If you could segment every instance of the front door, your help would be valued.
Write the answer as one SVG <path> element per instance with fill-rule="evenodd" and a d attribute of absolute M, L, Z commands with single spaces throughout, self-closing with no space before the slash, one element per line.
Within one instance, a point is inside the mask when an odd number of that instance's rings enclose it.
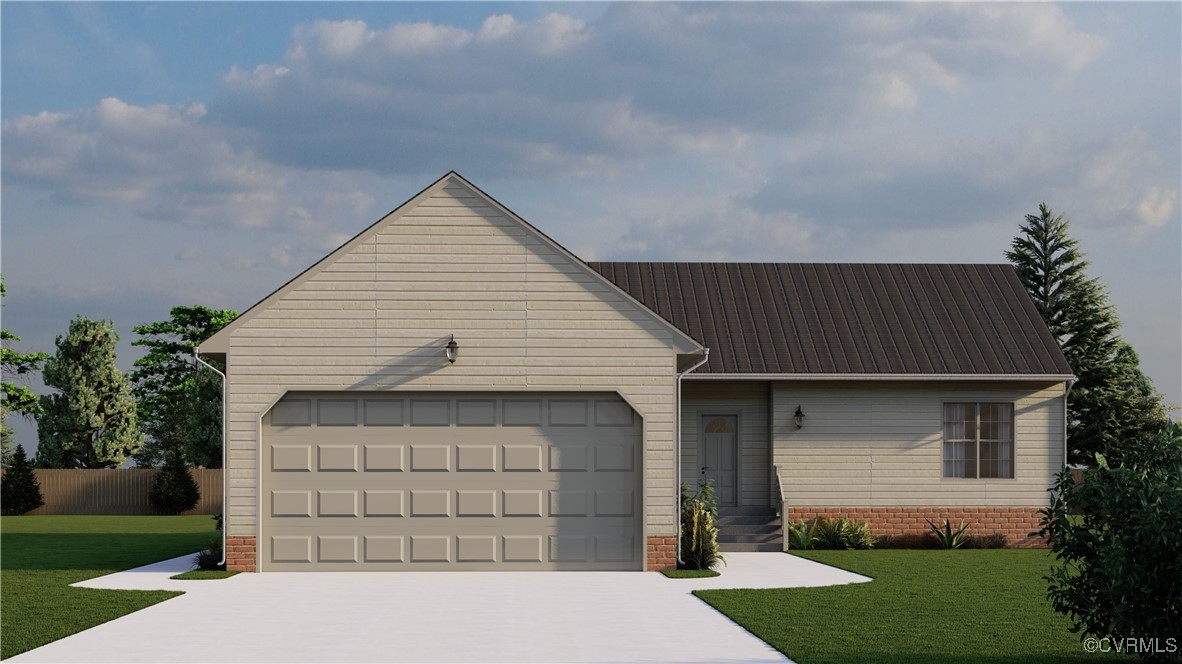
<path fill-rule="evenodd" d="M 716 492 L 718 506 L 737 506 L 737 415 L 703 415 L 702 420 L 703 441 L 702 460 L 702 477 L 712 482 Z"/>

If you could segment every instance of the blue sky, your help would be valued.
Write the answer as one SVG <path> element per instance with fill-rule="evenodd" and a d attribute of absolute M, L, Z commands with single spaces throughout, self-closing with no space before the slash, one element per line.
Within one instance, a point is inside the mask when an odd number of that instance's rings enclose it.
<path fill-rule="evenodd" d="M 458 171 L 586 259 L 883 262 L 999 262 L 1020 221 L 1043 201 L 1068 215 L 1097 276 L 1108 284 L 1127 338 L 1141 354 L 1145 369 L 1171 402 L 1182 402 L 1182 89 L 1182 10 L 1178 3 L 958 4 L 200 3 L 5 3 L 0 4 L 2 213 L 0 265 L 9 288 L 2 321 L 33 349 L 48 349 L 76 313 L 114 320 L 123 337 L 121 366 L 131 366 L 132 325 L 166 318 L 169 307 L 183 302 L 244 309 L 451 168 Z M 35 433 L 23 426 L 17 436 L 28 445 Z"/>

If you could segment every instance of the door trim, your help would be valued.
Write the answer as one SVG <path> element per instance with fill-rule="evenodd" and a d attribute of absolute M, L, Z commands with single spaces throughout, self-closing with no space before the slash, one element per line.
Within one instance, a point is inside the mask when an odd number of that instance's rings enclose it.
<path fill-rule="evenodd" d="M 741 464 L 742 456 L 742 415 L 741 410 L 705 410 L 699 411 L 698 426 L 698 481 L 700 482 L 703 474 L 701 470 L 702 463 L 706 456 L 705 425 L 707 418 L 726 416 L 735 418 L 735 442 L 734 457 L 736 499 L 734 507 L 741 507 L 743 503 L 742 496 L 742 468 Z"/>

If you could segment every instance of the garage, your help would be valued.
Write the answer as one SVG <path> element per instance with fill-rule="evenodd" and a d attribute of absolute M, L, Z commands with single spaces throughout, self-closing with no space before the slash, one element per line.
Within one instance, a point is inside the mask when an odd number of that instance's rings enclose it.
<path fill-rule="evenodd" d="M 642 570 L 641 475 L 642 420 L 624 400 L 612 393 L 505 394 L 461 393 L 297 393 L 288 393 L 263 417 L 261 571 L 406 570 Z"/>

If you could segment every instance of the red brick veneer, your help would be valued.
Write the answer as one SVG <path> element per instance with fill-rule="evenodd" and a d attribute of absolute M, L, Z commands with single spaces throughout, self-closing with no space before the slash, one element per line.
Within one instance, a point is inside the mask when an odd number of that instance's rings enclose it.
<path fill-rule="evenodd" d="M 676 536 L 647 536 L 647 571 L 657 571 L 676 568 Z"/>
<path fill-rule="evenodd" d="M 939 526 L 947 518 L 955 528 L 963 520 L 969 527 L 966 532 L 971 535 L 1006 534 L 1010 546 L 1026 548 L 1043 547 L 1047 544 L 1042 538 L 1028 536 L 1031 532 L 1039 530 L 1039 507 L 789 507 L 785 516 L 785 524 L 797 523 L 802 520 L 810 522 L 819 517 L 833 519 L 842 517 L 853 520 L 867 522 L 874 536 L 892 535 L 923 534 L 930 532 L 927 518 Z"/>
<path fill-rule="evenodd" d="M 252 536 L 226 536 L 226 567 L 228 571 L 257 572 L 257 557 L 256 538 Z"/>

